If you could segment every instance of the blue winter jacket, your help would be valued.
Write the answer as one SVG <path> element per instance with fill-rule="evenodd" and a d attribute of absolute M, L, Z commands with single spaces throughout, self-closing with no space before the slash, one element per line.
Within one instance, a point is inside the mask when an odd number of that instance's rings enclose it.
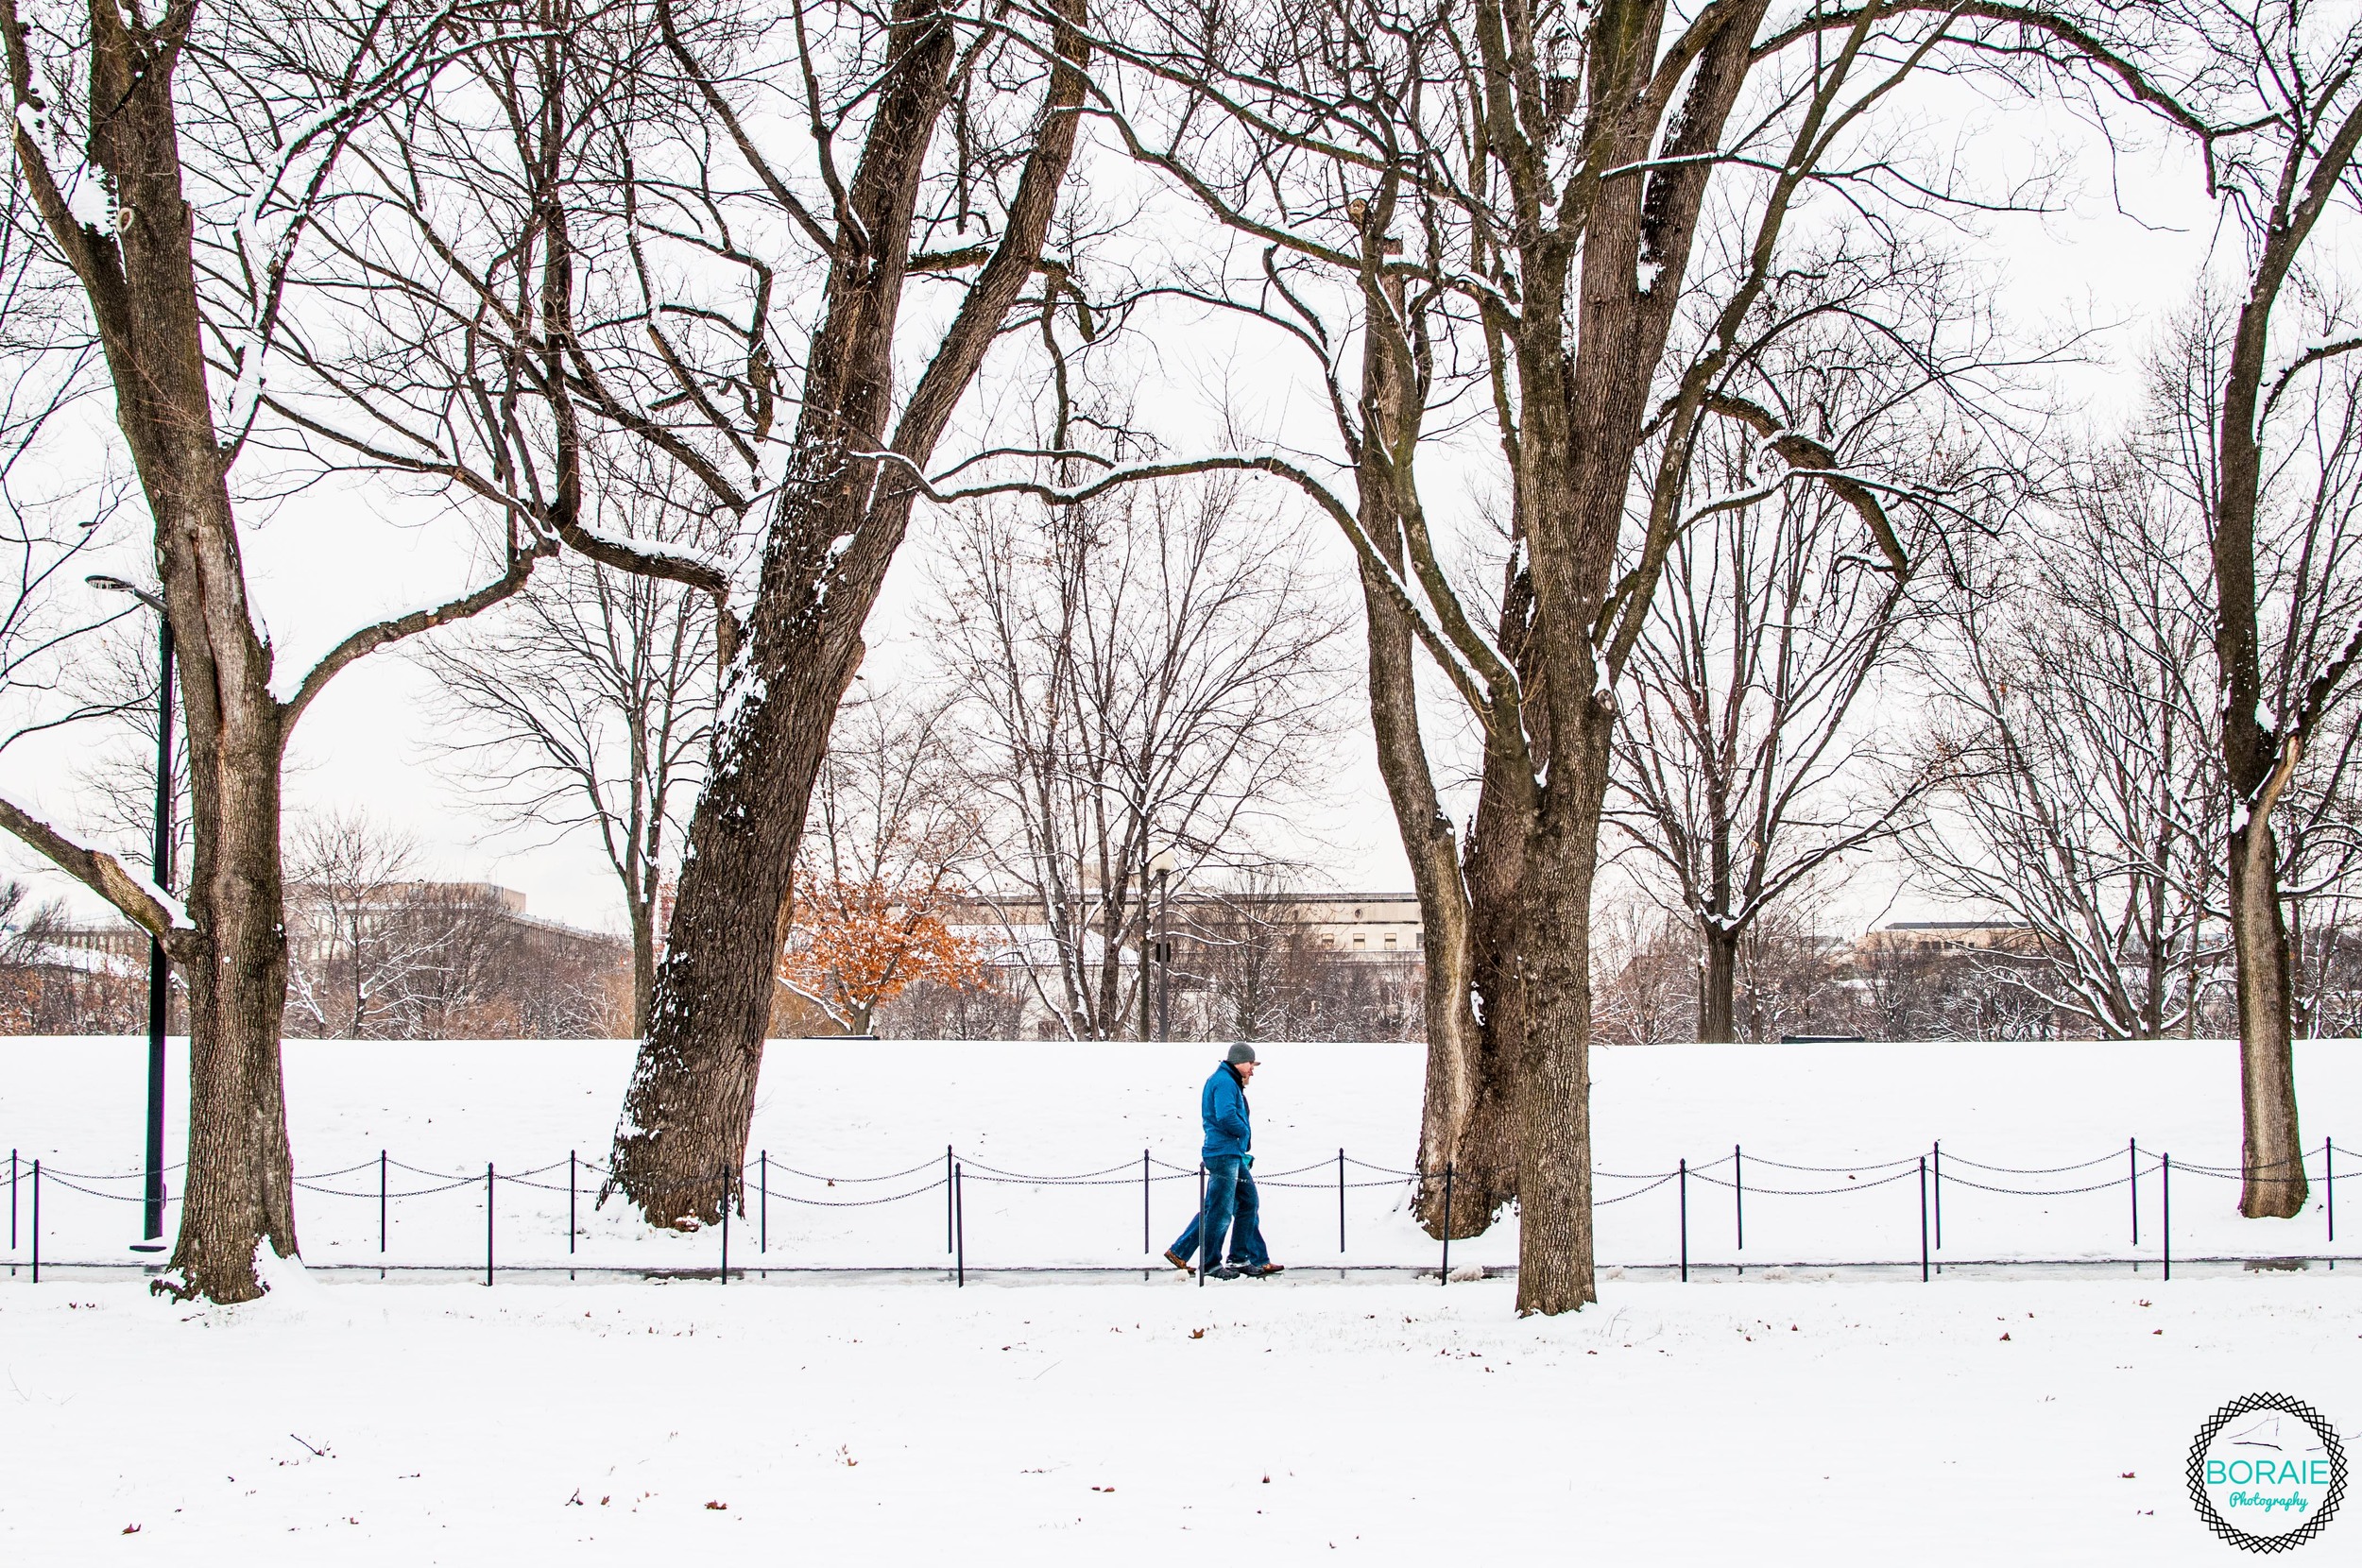
<path fill-rule="evenodd" d="M 1241 1079 L 1227 1062 L 1220 1064 L 1206 1082 L 1200 1100 L 1204 1129 L 1203 1158 L 1238 1157 L 1247 1154 L 1252 1145 L 1249 1108 Z"/>

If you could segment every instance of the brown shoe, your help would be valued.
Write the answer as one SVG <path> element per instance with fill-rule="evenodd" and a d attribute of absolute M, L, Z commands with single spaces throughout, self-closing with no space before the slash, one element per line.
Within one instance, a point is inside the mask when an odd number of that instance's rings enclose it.
<path fill-rule="evenodd" d="M 1171 1250 L 1167 1250 L 1163 1254 L 1166 1260 L 1186 1275 L 1193 1275 L 1194 1270 L 1190 1264 L 1183 1259 Z"/>
<path fill-rule="evenodd" d="M 1284 1271 L 1285 1266 L 1275 1262 L 1270 1262 L 1260 1266 L 1241 1269 L 1241 1272 L 1247 1277 L 1256 1278 L 1266 1278 Z"/>

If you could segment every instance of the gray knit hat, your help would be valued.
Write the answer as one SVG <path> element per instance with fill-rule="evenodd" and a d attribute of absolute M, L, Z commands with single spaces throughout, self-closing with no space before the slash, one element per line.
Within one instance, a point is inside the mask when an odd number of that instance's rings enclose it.
<path fill-rule="evenodd" d="M 1258 1059 L 1253 1046 L 1244 1042 L 1238 1042 L 1230 1046 L 1225 1060 L 1230 1065 L 1235 1065 L 1257 1063 Z"/>

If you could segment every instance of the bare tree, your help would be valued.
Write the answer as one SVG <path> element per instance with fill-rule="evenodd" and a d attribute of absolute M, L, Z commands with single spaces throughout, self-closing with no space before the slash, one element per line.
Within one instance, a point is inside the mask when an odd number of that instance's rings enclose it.
<path fill-rule="evenodd" d="M 143 694 L 125 680 L 86 678 L 93 662 L 111 669 L 133 643 L 121 636 L 123 622 L 141 614 L 132 601 L 87 597 L 76 580 L 118 542 L 114 525 L 130 487 L 105 452 L 93 453 L 85 422 L 99 381 L 91 372 L 99 349 L 85 320 L 72 275 L 48 249 L 28 191 L 19 182 L 0 193 L 0 697 L 7 705 L 0 727 L 0 752 L 43 733 L 118 715 L 126 703 L 144 701 L 152 717 L 155 695 L 152 673 Z M 153 794 L 151 760 L 149 801 L 131 838 L 144 861 L 150 850 L 145 828 Z"/>
<path fill-rule="evenodd" d="M 960 703 L 956 720 L 970 784 L 994 813 L 981 853 L 981 879 L 1001 902 L 1034 998 L 1070 1039 L 1117 1039 L 1140 1033 L 1142 965 L 1128 961 L 1146 940 L 1149 866 L 1164 851 L 1175 855 L 1167 894 L 1201 876 L 1242 869 L 1268 860 L 1263 832 L 1286 807 L 1303 798 L 1332 718 L 1335 617 L 1324 607 L 1299 541 L 1277 537 L 1225 480 L 1129 490 L 1102 503 L 1036 512 L 986 507 L 967 511 L 949 549 L 936 629 Z M 1047 932 L 1038 944 L 1019 941 L 1023 929 Z"/>
<path fill-rule="evenodd" d="M 628 1003 L 628 944 L 617 938 L 528 920 L 505 890 L 472 882 L 419 882 L 398 890 L 385 917 L 385 946 L 418 955 L 402 973 L 391 1027 L 406 1038 L 610 1038 L 620 1033 Z"/>
<path fill-rule="evenodd" d="M 0 1031 L 14 1033 L 38 1032 L 51 1009 L 47 1005 L 48 976 L 43 971 L 56 967 L 58 935 L 65 923 L 64 906 L 58 899 L 33 905 L 28 888 L 11 878 L 0 883 Z"/>
<path fill-rule="evenodd" d="M 1045 250 L 1074 143 L 1082 88 L 1081 2 L 983 20 L 917 0 L 883 11 L 585 7 L 551 0 L 454 59 L 463 84 L 366 149 L 374 185 L 331 225 L 350 308 L 340 327 L 290 348 L 301 374 L 270 393 L 271 406 L 348 464 L 432 477 L 508 510 L 541 544 L 683 584 L 716 600 L 722 697 L 641 1054 L 617 1129 L 612 1182 L 657 1224 L 718 1216 L 727 1171 L 742 1161 L 803 816 L 836 706 L 861 657 L 861 630 L 917 496 L 903 465 L 928 463 L 1012 312 L 1032 296 L 1045 315 L 1072 292 L 1071 261 Z M 606 531 L 587 516 L 586 432 L 617 432 L 692 478 L 732 522 L 762 515 L 749 548 L 734 555 Z M 896 378 L 910 358 L 925 364 L 905 396 Z"/>
<path fill-rule="evenodd" d="M 434 935 L 401 918 L 406 888 L 416 880 L 416 843 L 409 835 L 386 828 L 361 812 L 334 811 L 306 818 L 297 827 L 286 853 L 290 922 L 289 1013 L 319 1036 L 351 1039 L 408 1035 L 405 1014 L 411 978 L 436 959 Z"/>
<path fill-rule="evenodd" d="M 863 655 L 862 630 L 920 494 L 917 481 L 1011 315 L 1038 277 L 1045 321 L 1070 272 L 1045 249 L 1074 147 L 1085 86 L 1082 0 L 1010 13 L 982 26 L 925 0 L 902 0 L 887 13 L 840 11 L 817 31 L 796 7 L 770 24 L 780 69 L 730 76 L 742 40 L 687 25 L 667 1 L 656 9 L 666 55 L 728 152 L 749 191 L 732 201 L 810 262 L 816 286 L 796 297 L 813 312 L 792 432 L 763 466 L 777 486 L 750 575 L 740 648 L 725 673 L 711 763 L 698 799 L 648 1033 L 625 1098 L 610 1161 L 615 1182 L 653 1224 L 718 1217 L 730 1170 L 743 1163 L 798 842 L 835 711 Z M 913 335 L 899 329 L 914 280 L 972 271 L 972 281 Z M 747 255 L 720 207 L 682 229 L 689 242 L 720 256 Z M 683 394 L 718 426 L 733 418 L 694 385 Z M 905 398 L 895 396 L 899 363 L 925 362 Z M 770 424 L 768 390 L 750 400 L 755 424 Z M 715 172 L 725 158 L 709 153 L 697 166 Z M 988 238 L 967 237 L 979 215 Z"/>
<path fill-rule="evenodd" d="M 18 806 L 0 803 L 0 824 L 155 935 L 188 980 L 193 1051 L 188 1178 L 173 1265 L 176 1293 L 236 1302 L 261 1293 L 253 1261 L 260 1239 L 284 1256 L 297 1250 L 278 1039 L 286 987 L 279 831 L 282 756 L 298 719 L 342 669 L 385 644 L 477 612 L 520 588 L 543 547 L 538 533 L 510 525 L 488 577 L 436 606 L 363 625 L 306 669 L 281 673 L 250 602 L 230 476 L 257 421 L 265 361 L 306 306 L 303 243 L 354 129 L 409 95 L 469 26 L 453 9 L 213 8 L 183 0 L 152 12 L 100 5 L 30 15 L 0 4 L 16 160 L 51 254 L 72 271 L 101 348 L 117 419 L 153 521 L 161 600 L 172 621 L 192 762 L 193 849 L 186 904 Z M 326 71 L 280 71 L 290 45 Z"/>
<path fill-rule="evenodd" d="M 1635 893 L 1603 902 L 1594 918 L 1593 978 L 1594 1039 L 1600 1045 L 1653 1045 L 1694 1038 L 1698 1001 L 1695 923 L 1664 909 L 1658 901 Z"/>
<path fill-rule="evenodd" d="M 1940 702 L 1925 765 L 1943 775 L 1938 819 L 1911 835 L 1909 850 L 1927 889 L 1975 909 L 1998 911 L 2030 933 L 2031 945 L 1982 954 L 1988 971 L 2110 1038 L 2157 1038 L 2184 1029 L 2222 953 L 2214 924 L 2221 891 L 2215 848 L 2225 829 L 2213 703 L 2194 683 L 2212 632 L 2204 542 L 2197 516 L 2151 485 L 2152 463 L 2135 448 L 2097 453 L 2069 467 L 2060 511 L 2021 518 L 1994 541 L 1963 539 L 1946 553 L 1948 605 L 1924 668 Z"/>
<path fill-rule="evenodd" d="M 1905 619 L 1905 585 L 1857 551 L 1858 518 L 1827 491 L 1815 486 L 1711 512 L 1675 541 L 1667 557 L 1665 587 L 1634 650 L 1614 769 L 1609 812 L 1657 874 L 1652 879 L 1700 930 L 1698 1040 L 1733 1041 L 1740 944 L 1763 912 L 1847 854 L 1866 851 L 1908 827 L 1928 773 L 1892 766 L 1896 724 L 1857 715 L 1857 702 L 1892 660 L 1896 630 Z M 1698 454 L 1691 482 L 1703 495 L 1745 495 L 1752 474 L 1748 441 L 1726 430 Z M 1827 409 L 1784 411 L 1783 424 L 1809 430 L 1833 450 L 1857 444 L 1836 430 Z"/>
<path fill-rule="evenodd" d="M 301 820 L 289 844 L 290 1018 L 318 1036 L 355 1039 L 611 1036 L 618 1019 L 617 992 L 627 946 L 621 940 L 525 920 L 518 895 L 487 884 L 428 880 L 418 877 L 416 841 L 359 811 L 329 810 Z"/>
<path fill-rule="evenodd" d="M 2245 242 L 2243 287 L 2218 333 L 2207 323 L 2204 354 L 2189 364 L 2180 413 L 2212 547 L 2223 766 L 2229 799 L 2227 882 L 2242 1059 L 2242 1215 L 2292 1217 L 2306 1203 L 2292 1051 L 2291 956 L 2273 815 L 2362 650 L 2362 618 L 2339 617 L 2315 595 L 2342 591 L 2333 573 L 2312 572 L 2274 586 L 2266 572 L 2274 512 L 2312 486 L 2286 467 L 2293 443 L 2285 426 L 2306 422 L 2287 395 L 2334 371 L 2341 357 L 2362 348 L 2362 331 L 2334 304 L 2309 313 L 2308 256 L 2353 205 L 2357 152 L 2362 152 L 2362 31 L 2348 6 L 2294 0 L 2262 9 L 2234 0 L 2173 0 L 2150 9 L 2162 41 L 2149 77 L 2165 86 L 2149 100 L 2200 140 L 2209 191 Z M 2270 629 L 2276 622 L 2285 656 L 2275 658 Z"/>
<path fill-rule="evenodd" d="M 1249 871 L 1237 887 L 1212 895 L 1205 908 L 1190 911 L 1187 945 L 1179 945 L 1175 957 L 1192 988 L 1201 991 L 1205 1006 L 1204 1030 L 1207 1035 L 1250 1040 L 1321 1038 L 1313 1018 L 1320 955 L 1316 934 L 1304 917 L 1303 906 L 1273 874 Z"/>
<path fill-rule="evenodd" d="M 655 984 L 659 892 L 706 760 L 713 707 L 715 609 L 708 597 L 684 585 L 581 559 L 548 568 L 499 615 L 417 656 L 439 682 L 441 703 L 458 738 L 444 748 L 475 793 L 512 831 L 541 835 L 592 833 L 623 890 L 633 951 L 632 1033 L 644 1034 Z M 646 486 L 619 481 L 598 486 L 588 505 L 624 515 L 602 531 L 665 544 L 710 544 L 712 528 L 683 503 L 679 479 L 660 474 Z"/>
<path fill-rule="evenodd" d="M 872 1025 L 883 1038 L 939 1040 L 1011 1040 L 1019 1038 L 1024 1019 L 1024 987 L 1014 965 L 987 964 L 987 983 L 981 986 L 944 984 L 925 980 L 918 980 L 878 1012 Z"/>

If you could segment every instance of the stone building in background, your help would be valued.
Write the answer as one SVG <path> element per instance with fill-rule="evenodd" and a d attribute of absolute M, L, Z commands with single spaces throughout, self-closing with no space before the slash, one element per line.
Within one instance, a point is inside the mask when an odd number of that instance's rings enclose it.
<path fill-rule="evenodd" d="M 354 888 L 298 882 L 288 888 L 289 997 L 285 1027 L 289 1037 L 394 1039 L 608 1038 L 629 1031 L 631 988 L 629 943 L 625 938 L 531 916 L 523 894 L 488 883 L 413 880 Z M 76 925 L 55 914 L 0 944 L 0 1031 L 22 1033 L 136 1033 L 145 1029 L 148 937 L 128 924 Z M 171 1032 L 183 1031 L 176 979 Z"/>

